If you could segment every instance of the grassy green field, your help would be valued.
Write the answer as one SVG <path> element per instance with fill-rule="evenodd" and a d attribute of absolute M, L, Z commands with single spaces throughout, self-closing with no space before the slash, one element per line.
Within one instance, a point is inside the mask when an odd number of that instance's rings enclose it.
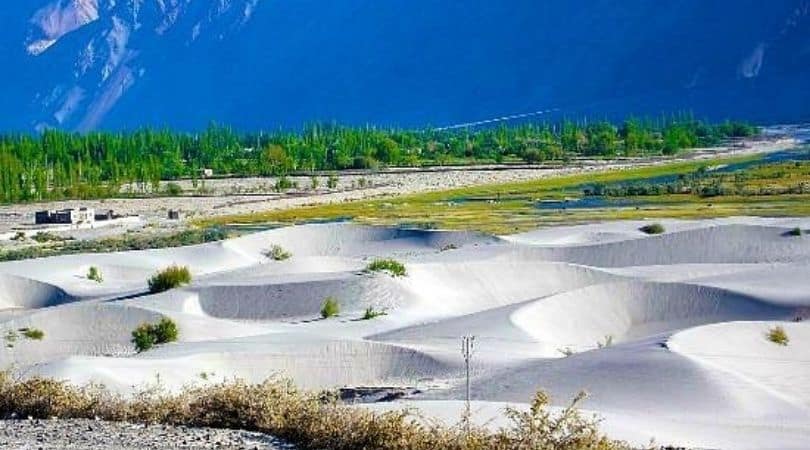
<path fill-rule="evenodd" d="M 219 217 L 201 222 L 201 225 L 291 224 L 317 221 L 347 219 L 366 224 L 407 226 L 461 230 L 475 230 L 498 234 L 509 234 L 543 226 L 627 219 L 682 218 L 693 219 L 743 215 L 766 216 L 810 216 L 810 162 L 789 160 L 770 163 L 758 155 L 705 161 L 692 161 L 645 167 L 547 178 L 529 182 L 487 185 L 378 199 L 277 210 L 245 215 Z M 617 195 L 597 198 L 606 205 L 591 207 L 541 207 L 555 201 L 584 198 L 586 187 L 598 184 L 610 187 L 638 186 L 653 187 L 660 192 L 656 195 Z M 719 167 L 742 164 L 745 168 L 726 172 L 712 170 Z"/>

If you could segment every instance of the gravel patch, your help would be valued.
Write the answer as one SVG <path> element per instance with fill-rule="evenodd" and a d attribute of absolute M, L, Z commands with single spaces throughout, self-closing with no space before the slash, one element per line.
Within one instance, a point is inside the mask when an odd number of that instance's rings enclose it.
<path fill-rule="evenodd" d="M 227 430 L 176 426 L 154 425 L 146 426 L 138 424 L 85 420 L 16 420 L 12 421 L 0 421 L 0 449 L 38 450 L 75 449 L 127 450 L 146 449 L 150 450 L 163 449 L 211 449 L 290 450 L 295 448 L 268 435 L 238 430 Z"/>

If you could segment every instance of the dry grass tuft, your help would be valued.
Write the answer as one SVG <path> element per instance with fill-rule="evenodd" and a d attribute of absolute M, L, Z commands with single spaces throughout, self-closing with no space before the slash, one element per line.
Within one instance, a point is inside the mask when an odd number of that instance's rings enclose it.
<path fill-rule="evenodd" d="M 468 450 L 615 450 L 628 448 L 625 444 L 608 439 L 598 431 L 598 420 L 584 417 L 578 409 L 578 403 L 585 397 L 583 393 L 560 413 L 549 412 L 549 398 L 542 391 L 535 396 L 528 410 L 507 409 L 506 414 L 510 422 L 507 427 L 494 431 L 474 426 L 469 429 L 462 425 L 450 426 L 424 420 L 407 411 L 378 413 L 339 404 L 335 395 L 299 391 L 289 381 L 272 379 L 259 384 L 236 381 L 203 387 L 189 388 L 177 394 L 169 394 L 156 387 L 146 389 L 127 399 L 110 393 L 98 385 L 78 387 L 45 378 L 13 379 L 8 372 L 0 372 L 0 417 L 69 418 L 100 418 L 106 420 L 222 428 L 242 429 L 270 434 L 295 444 L 302 449 L 352 450 L 361 448 L 385 450 L 431 450 L 435 449 Z"/>
<path fill-rule="evenodd" d="M 787 346 L 789 342 L 789 338 L 786 332 L 782 326 L 775 326 L 769 330 L 766 336 L 768 340 L 779 345 Z"/>
<path fill-rule="evenodd" d="M 395 277 L 407 276 L 407 270 L 403 264 L 393 259 L 375 259 L 366 266 L 365 272 L 369 273 L 374 272 L 386 272 Z"/>
<path fill-rule="evenodd" d="M 275 261 L 283 261 L 288 259 L 292 257 L 292 253 L 286 250 L 279 245 L 272 245 L 271 247 L 263 252 L 264 256 Z"/>

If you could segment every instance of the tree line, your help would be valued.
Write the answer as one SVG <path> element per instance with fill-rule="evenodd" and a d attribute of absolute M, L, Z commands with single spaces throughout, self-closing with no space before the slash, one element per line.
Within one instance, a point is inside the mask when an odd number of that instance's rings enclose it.
<path fill-rule="evenodd" d="M 670 154 L 692 147 L 714 145 L 728 138 L 750 136 L 759 132 L 755 126 L 739 122 L 709 123 L 686 116 L 675 116 L 668 119 L 629 119 L 619 124 L 603 121 L 591 122 L 527 123 L 489 128 L 445 130 L 408 130 L 316 124 L 297 132 L 240 133 L 229 127 L 213 124 L 198 134 L 146 128 L 128 132 L 97 132 L 82 134 L 53 130 L 37 134 L 0 134 L 0 201 L 5 203 L 46 200 L 102 198 L 120 195 L 121 185 L 141 186 L 143 191 L 156 191 L 161 180 L 200 177 L 204 169 L 210 169 L 218 176 L 273 176 L 324 170 L 373 169 L 383 166 L 411 166 L 462 163 L 517 161 L 536 162 L 562 160 L 577 156 L 600 157 Z"/>

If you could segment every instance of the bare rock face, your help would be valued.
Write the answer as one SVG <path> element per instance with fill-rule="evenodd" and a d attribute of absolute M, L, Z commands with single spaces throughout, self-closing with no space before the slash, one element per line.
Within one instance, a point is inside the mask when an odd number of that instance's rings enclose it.
<path fill-rule="evenodd" d="M 147 74 L 150 63 L 141 56 L 143 51 L 151 52 L 162 47 L 168 55 L 179 40 L 182 47 L 191 46 L 202 34 L 215 27 L 218 38 L 223 39 L 232 31 L 237 31 L 249 21 L 260 0 L 226 0 L 214 2 L 193 2 L 186 0 L 51 0 L 34 12 L 30 18 L 28 36 L 25 41 L 26 58 L 55 59 L 59 61 L 47 81 L 43 80 L 34 99 L 34 108 L 42 112 L 33 127 L 40 130 L 52 127 L 63 127 L 86 131 L 97 128 L 112 109 Z"/>

